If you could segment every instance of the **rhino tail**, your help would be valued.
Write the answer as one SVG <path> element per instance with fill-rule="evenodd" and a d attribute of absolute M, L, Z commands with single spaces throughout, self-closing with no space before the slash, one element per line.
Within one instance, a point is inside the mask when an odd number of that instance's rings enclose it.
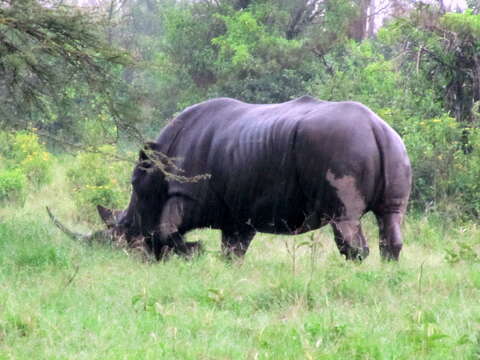
<path fill-rule="evenodd" d="M 380 154 L 383 183 L 383 189 L 377 201 L 374 211 L 379 214 L 386 213 L 399 213 L 403 214 L 405 212 L 411 189 L 412 178 L 410 162 L 406 150 L 405 146 L 399 135 L 388 125 L 382 119 L 379 125 L 375 127 L 374 131 Z"/>

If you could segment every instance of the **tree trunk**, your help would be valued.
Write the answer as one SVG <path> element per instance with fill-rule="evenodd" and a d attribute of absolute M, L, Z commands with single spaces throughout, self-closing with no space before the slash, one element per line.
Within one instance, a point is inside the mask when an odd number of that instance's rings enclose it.
<path fill-rule="evenodd" d="M 370 3 L 368 15 L 368 29 L 367 34 L 368 32 L 368 38 L 372 38 L 374 36 L 375 32 L 375 22 L 376 16 L 375 11 L 376 13 L 376 7 L 375 0 L 371 0 Z"/>
<path fill-rule="evenodd" d="M 368 11 L 371 0 L 356 0 L 358 8 L 358 13 L 356 17 L 352 21 L 349 27 L 349 32 L 348 30 L 349 37 L 359 42 L 366 38 L 367 31 L 367 27 Z"/>

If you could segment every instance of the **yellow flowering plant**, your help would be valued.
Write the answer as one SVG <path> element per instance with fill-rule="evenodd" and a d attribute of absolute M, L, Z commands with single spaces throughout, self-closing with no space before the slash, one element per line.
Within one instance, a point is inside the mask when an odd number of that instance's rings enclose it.
<path fill-rule="evenodd" d="M 22 131 L 14 133 L 0 132 L 0 200 L 5 201 L 24 202 L 28 186 L 32 186 L 37 187 L 49 183 L 51 180 L 52 167 L 54 159 L 41 142 L 37 134 L 33 131 Z"/>
<path fill-rule="evenodd" d="M 40 141 L 38 135 L 34 132 L 19 132 L 12 136 L 11 147 L 11 152 L 10 156 L 13 162 L 13 167 L 21 169 L 27 177 L 30 183 L 37 186 L 49 183 L 51 180 L 51 172 L 53 164 L 53 156 L 47 151 L 45 147 Z"/>

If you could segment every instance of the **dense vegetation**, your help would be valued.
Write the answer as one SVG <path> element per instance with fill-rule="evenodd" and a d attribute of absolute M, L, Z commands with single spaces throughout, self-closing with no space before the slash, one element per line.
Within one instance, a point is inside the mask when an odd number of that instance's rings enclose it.
<path fill-rule="evenodd" d="M 417 209 L 442 211 L 448 216 L 474 218 L 480 215 L 480 156 L 479 152 L 480 84 L 480 21 L 474 1 L 464 13 L 445 13 L 441 6 L 411 5 L 407 2 L 387 1 L 391 11 L 378 31 L 370 23 L 375 9 L 366 12 L 373 2 L 354 0 L 328 1 L 251 1 L 229 0 L 209 1 L 138 0 L 130 2 L 111 2 L 96 10 L 77 9 L 60 4 L 46 7 L 34 1 L 22 0 L 0 5 L 0 71 L 2 75 L 0 90 L 3 129 L 37 131 L 51 149 L 54 144 L 70 145 L 70 149 L 95 149 L 107 143 L 124 149 L 135 140 L 135 149 L 145 137 L 154 137 L 169 119 L 188 105 L 216 96 L 229 96 L 256 103 L 282 102 L 301 95 L 309 94 L 325 100 L 356 100 L 368 105 L 394 127 L 404 139 L 413 163 L 415 178 L 412 206 Z M 3 170 L 18 178 L 18 173 L 2 166 Z"/>
<path fill-rule="evenodd" d="M 104 1 L 98 9 L 67 6 L 64 1 L 0 0 L 0 359 L 43 358 L 274 358 L 357 358 L 361 359 L 478 358 L 480 354 L 479 322 L 480 196 L 480 9 L 476 1 L 467 1 L 469 7 L 463 13 L 445 12 L 444 0 L 433 6 L 409 1 L 377 1 L 359 0 L 156 0 Z M 259 235 L 241 268 L 218 259 L 219 235 L 209 229 L 189 235 L 206 243 L 208 253 L 189 263 L 178 259 L 162 264 L 144 264 L 129 254 L 102 247 L 88 247 L 68 241 L 49 223 L 43 206 L 48 205 L 72 226 L 84 230 L 99 226 L 95 205 L 123 208 L 129 196 L 129 177 L 140 142 L 155 135 L 173 116 L 189 105 L 220 95 L 257 103 L 281 102 L 306 94 L 330 101 L 355 100 L 368 105 L 399 132 L 407 146 L 414 170 L 414 187 L 405 229 L 406 246 L 399 264 L 382 264 L 375 249 L 376 229 L 368 216 L 366 230 L 373 253 L 363 265 L 345 263 L 335 251 L 329 229 L 295 238 Z"/>

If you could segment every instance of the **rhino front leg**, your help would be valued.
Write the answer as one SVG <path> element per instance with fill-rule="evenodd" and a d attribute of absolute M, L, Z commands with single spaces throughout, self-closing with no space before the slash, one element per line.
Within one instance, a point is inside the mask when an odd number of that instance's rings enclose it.
<path fill-rule="evenodd" d="M 245 226 L 237 229 L 222 230 L 222 253 L 225 258 L 229 260 L 233 260 L 235 258 L 242 258 L 245 254 L 256 232 L 253 228 L 249 226 Z"/>
<path fill-rule="evenodd" d="M 151 242 L 151 246 L 154 254 L 157 260 L 165 259 L 173 253 L 183 256 L 188 256 L 193 254 L 197 248 L 200 248 L 199 243 L 189 243 L 185 242 L 183 235 L 185 231 L 185 215 L 188 211 L 189 201 L 179 197 L 175 197 L 168 200 L 162 212 L 160 222 L 157 229 L 154 233 Z"/>

